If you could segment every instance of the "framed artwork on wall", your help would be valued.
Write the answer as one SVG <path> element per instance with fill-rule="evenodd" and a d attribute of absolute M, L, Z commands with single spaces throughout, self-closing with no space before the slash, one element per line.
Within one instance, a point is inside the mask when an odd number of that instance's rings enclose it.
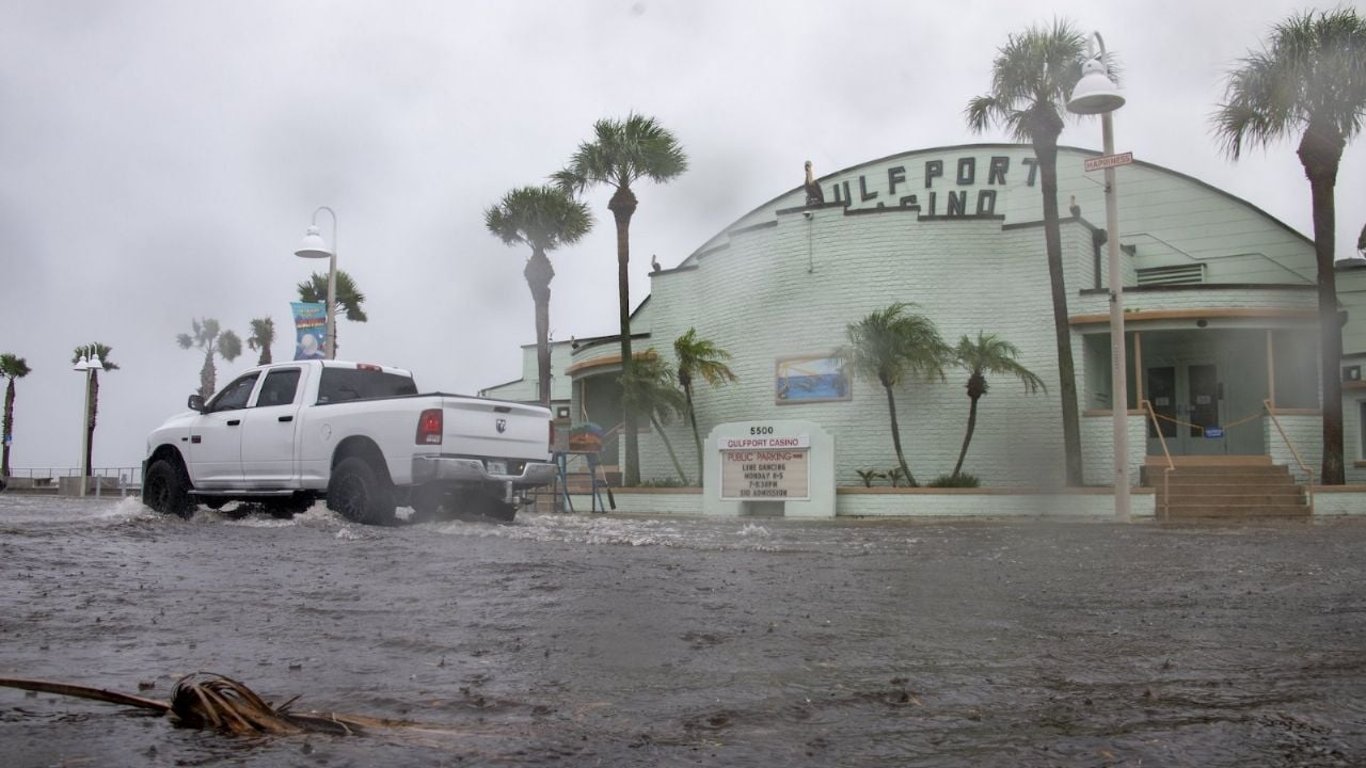
<path fill-rule="evenodd" d="M 843 361 L 830 354 L 817 355 L 778 357 L 775 366 L 775 402 L 780 405 L 819 402 L 846 401 L 851 399 L 849 376 Z"/>

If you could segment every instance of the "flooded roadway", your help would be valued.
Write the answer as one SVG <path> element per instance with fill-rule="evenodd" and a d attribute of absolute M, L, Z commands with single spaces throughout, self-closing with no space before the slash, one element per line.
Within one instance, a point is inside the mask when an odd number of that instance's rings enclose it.
<path fill-rule="evenodd" d="M 515 524 L 436 523 L 394 528 L 356 527 L 318 506 L 290 522 L 252 516 L 235 522 L 202 508 L 190 522 L 156 516 L 132 500 L 68 500 L 0 494 L 0 674 L 98 686 L 165 700 L 179 676 L 202 669 L 234 677 L 277 704 L 301 694 L 294 708 L 407 719 L 429 726 L 346 737 L 315 735 L 245 739 L 176 727 L 167 719 L 108 704 L 0 688 L 0 761 L 9 766 L 144 765 L 426 766 L 450 765 L 553 766 L 1360 766 L 1366 756 L 1366 521 L 1187 527 L 1040 522 L 791 521 L 568 515 L 521 516 Z"/>

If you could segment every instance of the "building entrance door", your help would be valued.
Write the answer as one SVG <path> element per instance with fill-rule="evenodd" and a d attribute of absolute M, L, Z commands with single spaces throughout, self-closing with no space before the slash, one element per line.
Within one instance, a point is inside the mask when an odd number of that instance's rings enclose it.
<path fill-rule="evenodd" d="M 1158 419 L 1162 436 L 1171 452 L 1178 455 L 1227 454 L 1227 442 L 1222 430 L 1223 385 L 1218 376 L 1218 365 L 1208 361 L 1181 362 L 1146 366 L 1146 394 Z M 1149 454 L 1160 454 L 1162 450 L 1157 430 L 1150 421 L 1147 426 Z"/>

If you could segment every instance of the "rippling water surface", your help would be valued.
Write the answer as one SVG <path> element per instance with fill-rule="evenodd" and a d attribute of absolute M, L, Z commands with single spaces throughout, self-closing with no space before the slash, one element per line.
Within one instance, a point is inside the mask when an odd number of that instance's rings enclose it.
<path fill-rule="evenodd" d="M 289 522 L 254 516 L 234 521 L 202 508 L 190 522 L 156 516 L 132 500 L 82 500 L 10 495 L 0 496 L 0 675 L 55 680 L 165 698 L 180 675 L 201 670 L 229 674 L 276 703 L 300 694 L 296 708 L 405 719 L 424 725 L 352 736 L 232 737 L 175 727 L 170 720 L 107 704 L 0 688 L 0 763 L 9 766 L 110 765 L 442 765 L 1362 766 L 1366 754 L 1366 521 L 1190 527 L 1088 523 L 725 520 L 611 515 L 529 515 L 510 525 L 447 522 L 377 529 L 349 524 L 319 506 Z"/>

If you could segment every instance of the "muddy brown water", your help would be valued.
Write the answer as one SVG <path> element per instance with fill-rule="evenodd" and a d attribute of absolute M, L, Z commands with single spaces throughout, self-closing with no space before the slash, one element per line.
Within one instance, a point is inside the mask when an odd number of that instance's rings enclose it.
<path fill-rule="evenodd" d="M 131 500 L 69 500 L 0 494 L 0 674 L 72 682 L 165 699 L 178 676 L 201 669 L 234 676 L 276 704 L 300 694 L 296 708 L 415 720 L 426 726 L 345 737 L 314 735 L 244 739 L 177 727 L 167 719 L 103 703 L 0 688 L 0 764 L 8 766 L 142 765 L 497 766 L 1366 766 L 1366 520 L 1211 526 L 1022 521 L 823 521 L 647 518 L 624 515 L 529 515 L 512 524 L 435 523 L 384 529 L 351 525 L 318 506 L 289 522 L 256 516 L 234 521 L 202 508 L 190 522 L 157 516 Z"/>

